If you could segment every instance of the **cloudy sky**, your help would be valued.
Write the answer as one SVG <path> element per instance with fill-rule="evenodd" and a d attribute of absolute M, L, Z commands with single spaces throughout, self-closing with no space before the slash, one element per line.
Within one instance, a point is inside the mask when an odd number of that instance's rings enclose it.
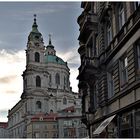
<path fill-rule="evenodd" d="M 70 80 L 73 91 L 77 92 L 78 90 L 77 86 L 78 82 L 76 78 L 78 74 L 78 70 L 80 60 L 79 55 L 77 52 L 78 46 L 78 40 L 77 40 L 79 33 L 79 27 L 77 23 L 77 18 L 80 14 L 82 10 L 80 7 L 80 2 L 0 2 L 0 121 L 7 121 L 7 115 L 8 109 L 11 109 L 20 99 L 22 93 L 23 87 L 22 74 L 25 69 L 25 52 L 27 40 L 29 34 L 33 23 L 33 15 L 37 13 L 37 22 L 39 31 L 42 33 L 45 45 L 49 44 L 48 43 L 48 34 L 52 34 L 52 43 L 55 47 L 58 56 L 64 59 L 64 61 L 67 61 L 70 69 L 71 75 Z"/>

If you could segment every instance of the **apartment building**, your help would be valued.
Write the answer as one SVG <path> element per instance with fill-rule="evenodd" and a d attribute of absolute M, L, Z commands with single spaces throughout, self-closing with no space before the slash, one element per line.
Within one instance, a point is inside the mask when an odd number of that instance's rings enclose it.
<path fill-rule="evenodd" d="M 79 42 L 79 47 L 78 51 L 80 55 L 81 60 L 81 64 L 79 68 L 79 73 L 78 77 L 79 83 L 79 88 L 80 94 L 82 98 L 82 122 L 86 125 L 88 129 L 89 137 L 93 137 L 130 138 L 140 138 L 140 28 L 140 9 L 139 2 L 82 2 L 80 7 L 84 9 L 77 21 L 80 27 L 80 33 L 78 38 Z"/>

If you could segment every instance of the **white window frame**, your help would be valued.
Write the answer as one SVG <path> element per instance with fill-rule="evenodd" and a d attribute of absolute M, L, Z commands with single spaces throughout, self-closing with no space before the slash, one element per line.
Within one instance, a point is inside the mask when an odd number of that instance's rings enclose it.
<path fill-rule="evenodd" d="M 120 64 L 121 64 L 120 68 L 120 72 L 121 78 L 120 77 L 121 82 L 121 86 L 124 86 L 128 81 L 128 61 L 127 56 L 126 56 L 122 58 Z"/>

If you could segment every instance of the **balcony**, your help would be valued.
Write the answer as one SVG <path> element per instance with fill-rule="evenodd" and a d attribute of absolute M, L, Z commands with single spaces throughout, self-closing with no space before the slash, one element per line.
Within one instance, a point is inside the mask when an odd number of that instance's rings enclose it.
<path fill-rule="evenodd" d="M 80 34 L 78 40 L 83 40 L 83 43 L 87 43 L 86 42 L 92 30 L 93 31 L 97 32 L 97 18 L 96 14 L 92 13 L 93 12 L 89 12 L 85 14 L 84 12 L 83 16 L 79 16 L 78 22 L 80 26 Z"/>
<path fill-rule="evenodd" d="M 96 77 L 96 76 L 98 73 L 98 69 L 99 61 L 97 57 L 92 57 L 94 58 L 89 57 L 85 57 L 83 62 L 79 68 L 79 74 L 78 79 L 81 80 L 79 79 L 84 80 L 91 78 L 91 76 Z"/>

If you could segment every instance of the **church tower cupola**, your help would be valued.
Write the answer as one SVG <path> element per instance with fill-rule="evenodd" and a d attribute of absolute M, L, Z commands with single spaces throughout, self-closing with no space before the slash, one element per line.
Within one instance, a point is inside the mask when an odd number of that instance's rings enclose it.
<path fill-rule="evenodd" d="M 27 65 L 30 64 L 35 64 L 35 65 L 39 63 L 42 64 L 40 63 L 44 63 L 44 58 L 45 48 L 42 35 L 39 31 L 38 28 L 37 22 L 36 15 L 34 15 L 34 19 L 31 32 L 30 33 L 28 37 L 27 47 L 26 54 L 27 57 L 26 58 Z"/>
<path fill-rule="evenodd" d="M 36 15 L 35 13 L 34 17 L 34 21 L 32 26 L 32 30 L 29 35 L 28 38 L 28 44 L 30 44 L 37 46 L 40 44 L 38 43 L 42 43 L 43 45 L 43 38 L 41 33 L 39 32 L 37 23 L 36 20 L 37 22 Z M 30 47 L 29 45 L 28 47 Z M 33 43 L 34 43 L 35 44 L 33 44 Z"/>
<path fill-rule="evenodd" d="M 32 32 L 38 32 L 37 26 L 38 28 L 38 26 L 36 22 L 36 13 L 34 16 L 34 22 L 32 26 Z"/>
<path fill-rule="evenodd" d="M 49 43 L 46 47 L 46 55 L 56 55 L 56 52 L 53 45 L 52 46 L 51 35 L 49 33 Z"/>

